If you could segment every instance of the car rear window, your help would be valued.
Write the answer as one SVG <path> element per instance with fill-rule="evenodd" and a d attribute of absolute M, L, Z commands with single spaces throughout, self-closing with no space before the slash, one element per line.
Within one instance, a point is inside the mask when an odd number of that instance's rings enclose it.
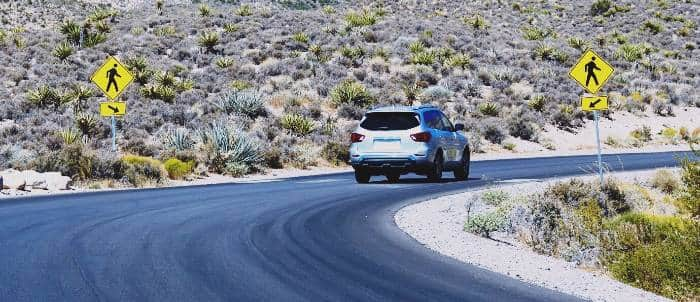
<path fill-rule="evenodd" d="M 416 113 L 408 112 L 376 112 L 374 113 L 370 113 L 366 115 L 366 119 L 360 124 L 361 127 L 368 130 L 407 130 L 415 127 L 420 124 L 418 115 Z"/>

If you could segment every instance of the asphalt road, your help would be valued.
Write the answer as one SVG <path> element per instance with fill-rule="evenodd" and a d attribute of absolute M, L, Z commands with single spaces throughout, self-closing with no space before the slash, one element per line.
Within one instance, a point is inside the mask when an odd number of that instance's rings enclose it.
<path fill-rule="evenodd" d="M 270 182 L 92 193 L 0 201 L 0 301 L 564 301 L 577 299 L 446 258 L 425 248 L 397 228 L 393 221 L 393 214 L 404 205 L 429 198 L 471 189 L 499 180 L 535 179 L 591 173 L 595 156 L 577 156 L 476 162 L 472 164 L 472 178 L 466 182 L 425 183 L 422 178 L 407 179 L 397 184 L 387 184 L 383 177 L 376 177 L 371 184 L 357 185 L 349 173 L 289 179 Z M 604 156 L 611 170 L 633 170 L 676 165 L 675 153 Z"/>

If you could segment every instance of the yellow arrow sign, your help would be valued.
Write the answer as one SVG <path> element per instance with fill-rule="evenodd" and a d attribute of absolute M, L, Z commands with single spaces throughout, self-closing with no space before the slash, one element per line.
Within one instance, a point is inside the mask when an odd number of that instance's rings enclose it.
<path fill-rule="evenodd" d="M 101 102 L 100 105 L 100 112 L 101 116 L 106 117 L 113 117 L 111 116 L 119 117 L 124 116 L 126 113 L 126 103 L 124 102 Z"/>
<path fill-rule="evenodd" d="M 115 99 L 130 85 L 134 78 L 127 68 L 122 65 L 116 58 L 109 56 L 103 65 L 92 74 L 91 81 L 102 90 L 107 98 L 111 100 Z"/>
<path fill-rule="evenodd" d="M 592 97 L 581 97 L 581 109 L 585 111 L 589 111 L 608 110 L 608 96 L 594 96 Z"/>
<path fill-rule="evenodd" d="M 609 79 L 614 72 L 614 68 L 606 61 L 596 53 L 589 48 L 581 57 L 569 72 L 569 76 L 590 93 L 596 94 Z"/>

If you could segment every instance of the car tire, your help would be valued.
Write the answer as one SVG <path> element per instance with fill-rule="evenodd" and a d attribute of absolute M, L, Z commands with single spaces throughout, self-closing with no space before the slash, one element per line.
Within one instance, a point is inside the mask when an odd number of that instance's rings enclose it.
<path fill-rule="evenodd" d="M 454 175 L 456 179 L 461 181 L 468 180 L 470 172 L 470 151 L 469 149 L 465 149 L 465 150 L 462 157 L 462 161 L 461 166 L 454 170 Z"/>
<path fill-rule="evenodd" d="M 397 183 L 399 180 L 401 175 L 398 173 L 390 173 L 385 175 L 389 183 Z"/>
<path fill-rule="evenodd" d="M 371 176 L 367 171 L 361 170 L 355 170 L 355 179 L 357 183 L 364 184 L 369 183 Z"/>
<path fill-rule="evenodd" d="M 433 164 L 430 170 L 427 175 L 429 181 L 433 182 L 437 182 L 441 180 L 442 179 L 443 167 L 444 161 L 443 163 L 443 158 L 441 152 L 443 151 L 438 151 Z"/>

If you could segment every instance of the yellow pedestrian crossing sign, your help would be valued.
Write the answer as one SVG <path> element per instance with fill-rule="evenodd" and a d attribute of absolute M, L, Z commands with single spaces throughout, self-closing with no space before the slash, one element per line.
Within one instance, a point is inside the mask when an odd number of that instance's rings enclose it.
<path fill-rule="evenodd" d="M 126 102 L 100 102 L 100 112 L 101 116 L 106 117 L 120 117 L 126 114 Z"/>
<path fill-rule="evenodd" d="M 614 68 L 594 51 L 589 49 L 581 57 L 569 72 L 569 76 L 589 92 L 593 94 L 597 93 L 609 79 L 614 71 Z"/>
<path fill-rule="evenodd" d="M 106 61 L 99 69 L 97 69 L 91 77 L 91 81 L 102 90 L 108 99 L 113 100 L 117 98 L 130 85 L 134 78 L 132 74 L 115 58 L 109 55 Z"/>
<path fill-rule="evenodd" d="M 591 96 L 589 97 L 581 97 L 581 109 L 584 111 L 591 111 L 608 110 L 608 96 Z"/>

